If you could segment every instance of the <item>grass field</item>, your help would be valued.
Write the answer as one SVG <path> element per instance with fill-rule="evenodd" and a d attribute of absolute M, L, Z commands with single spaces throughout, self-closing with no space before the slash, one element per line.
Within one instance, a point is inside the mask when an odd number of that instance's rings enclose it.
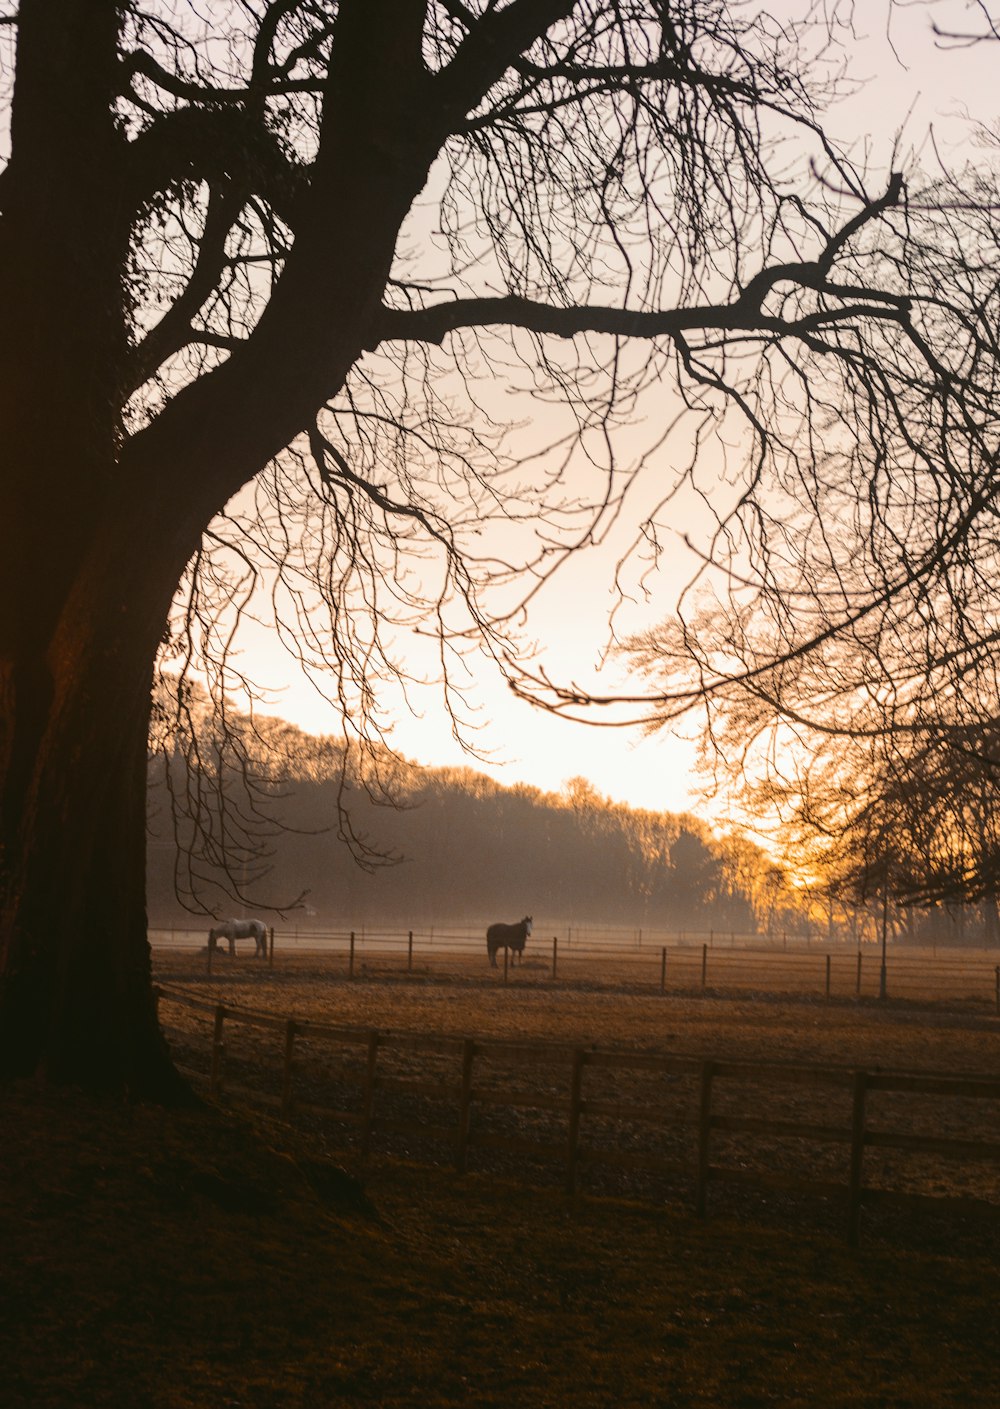
<path fill-rule="evenodd" d="M 703 935 L 606 931 L 564 927 L 554 935 L 540 926 L 528 943 L 523 971 L 511 966 L 508 982 L 533 984 L 554 975 L 562 985 L 580 983 L 643 991 L 781 994 L 843 998 L 879 996 L 881 983 L 881 952 L 878 945 L 866 944 L 857 949 L 843 944 L 720 933 Z M 886 970 L 888 997 L 922 1001 L 978 1003 L 1000 1016 L 1000 951 L 992 948 L 888 946 Z M 485 978 L 485 926 L 426 931 L 357 931 L 354 944 L 354 975 L 400 975 L 410 967 L 420 975 L 447 978 Z M 349 972 L 351 933 L 274 931 L 275 967 L 279 972 L 321 958 L 326 973 Z M 153 936 L 159 953 L 205 953 L 205 931 L 158 930 Z M 225 952 L 215 959 L 215 972 L 227 964 Z"/>
<path fill-rule="evenodd" d="M 6 1137 L 0 1144 L 0 1358 L 5 1406 L 64 1406 L 494 1406 L 845 1406 L 850 1409 L 993 1409 L 1000 1380 L 998 1240 L 989 1231 L 959 1223 L 875 1218 L 860 1249 L 851 1252 L 822 1212 L 775 1198 L 723 1204 L 705 1224 L 681 1204 L 647 1198 L 577 1198 L 477 1170 L 462 1178 L 397 1157 L 374 1160 L 357 1183 L 322 1127 L 290 1127 L 268 1117 L 213 1106 L 186 1113 L 116 1105 L 22 1085 L 0 1091 Z M 996 1072 L 998 1024 L 980 1008 L 654 996 L 536 985 L 510 989 L 469 979 L 371 977 L 350 983 L 310 956 L 272 975 L 246 961 L 208 980 L 192 955 L 157 954 L 158 976 L 225 1000 L 300 1016 L 404 1030 L 531 1036 L 725 1055 Z"/>

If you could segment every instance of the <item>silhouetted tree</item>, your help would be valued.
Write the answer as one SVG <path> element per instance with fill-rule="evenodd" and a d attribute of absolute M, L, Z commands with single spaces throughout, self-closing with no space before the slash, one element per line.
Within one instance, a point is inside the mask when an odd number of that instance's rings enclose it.
<path fill-rule="evenodd" d="M 831 35 L 718 0 L 325 0 L 234 0 L 207 8 L 85 0 L 25 0 L 0 25 L 11 140 L 0 182 L 0 832 L 2 855 L 0 1069 L 168 1095 L 179 1088 L 154 1018 L 144 898 L 146 759 L 153 668 L 170 622 L 165 660 L 174 670 L 212 659 L 233 677 L 232 614 L 271 590 L 278 630 L 316 677 L 325 668 L 351 747 L 377 737 L 406 672 L 393 652 L 401 628 L 431 633 L 446 666 L 475 638 L 501 656 L 518 572 L 536 581 L 619 511 L 624 483 L 609 447 L 643 386 L 672 372 L 694 403 L 726 396 L 749 415 L 760 459 L 788 443 L 766 430 L 773 362 L 830 354 L 845 370 L 846 420 L 873 421 L 880 359 L 891 379 L 914 333 L 897 266 L 874 257 L 902 183 L 872 196 L 816 127 L 821 84 L 806 61 Z M 542 400 L 569 409 L 531 487 L 530 456 L 498 432 L 492 382 L 501 366 Z M 797 128 L 833 179 L 792 192 L 785 141 Z M 603 479 L 578 501 L 559 487 L 567 466 L 595 463 Z M 832 403 L 804 383 L 803 415 L 828 420 Z M 547 512 L 535 551 L 518 531 Z M 754 351 L 761 369 L 756 398 L 744 386 Z M 461 715 L 452 673 L 445 699 Z"/>
<path fill-rule="evenodd" d="M 905 906 L 911 920 L 913 908 L 979 906 L 987 940 L 997 939 L 997 895 L 1000 890 L 1000 752 L 996 728 L 982 724 L 970 730 L 891 731 L 874 738 L 849 739 L 829 738 L 798 756 L 795 773 L 779 788 L 773 775 L 745 790 L 749 809 L 781 819 L 778 834 L 788 852 L 831 897 L 877 908 L 885 891 L 894 909 Z"/>
<path fill-rule="evenodd" d="M 1000 453 L 1000 234 L 995 163 L 930 183 L 913 175 L 907 201 L 884 215 L 873 260 L 900 299 L 895 333 L 880 316 L 810 342 L 810 366 L 797 368 L 785 405 L 787 437 L 774 462 L 750 481 L 703 571 L 707 589 L 690 593 L 680 617 L 629 642 L 629 653 L 653 682 L 643 702 L 652 728 L 698 702 L 704 709 L 707 767 L 729 783 L 744 777 L 754 816 L 782 812 L 790 864 L 808 870 L 820 852 L 831 875 L 839 868 L 864 892 L 866 867 L 888 869 L 890 889 L 903 901 L 979 901 L 993 891 L 992 818 L 1000 680 L 997 673 L 997 519 Z M 804 452 L 795 428 L 823 407 L 826 420 Z M 767 426 L 773 443 L 782 439 L 781 416 Z"/>

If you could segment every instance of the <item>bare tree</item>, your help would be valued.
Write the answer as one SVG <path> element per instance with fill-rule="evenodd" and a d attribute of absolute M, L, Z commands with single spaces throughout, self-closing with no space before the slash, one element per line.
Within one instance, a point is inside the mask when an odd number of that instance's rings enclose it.
<path fill-rule="evenodd" d="M 734 406 L 751 428 L 751 483 L 770 465 L 829 463 L 826 426 L 872 425 L 892 396 L 920 409 L 921 444 L 957 415 L 936 363 L 914 380 L 909 361 L 924 345 L 902 263 L 882 256 L 883 228 L 904 197 L 898 177 L 873 194 L 821 135 L 817 107 L 831 81 L 831 27 L 811 14 L 791 26 L 724 0 L 231 0 L 202 14 L 185 4 L 26 0 L 0 24 L 10 149 L 0 180 L 0 418 L 5 456 L 0 492 L 0 841 L 3 879 L 0 1069 L 168 1095 L 179 1088 L 154 1018 L 144 900 L 145 778 L 152 672 L 169 623 L 174 663 L 213 655 L 233 665 L 230 606 L 272 590 L 279 629 L 312 670 L 332 669 L 328 690 L 357 738 L 377 737 L 385 692 L 407 686 L 395 638 L 416 626 L 436 640 L 445 667 L 474 639 L 504 659 L 516 577 L 532 586 L 622 508 L 623 482 L 612 447 L 642 388 L 668 377 L 703 417 Z M 531 456 L 504 432 L 499 377 L 563 416 Z M 810 365 L 829 358 L 842 372 L 836 394 L 813 390 Z M 827 175 L 823 185 L 786 154 L 796 132 Z M 584 463 L 595 475 L 582 499 L 565 482 Z M 531 548 L 523 531 L 544 516 Z"/>
<path fill-rule="evenodd" d="M 975 900 L 993 894 L 991 797 L 994 791 L 1000 687 L 997 671 L 998 343 L 996 332 L 1000 292 L 996 188 L 987 173 L 969 172 L 927 188 L 882 223 L 879 256 L 906 302 L 905 337 L 880 350 L 853 331 L 847 356 L 869 393 L 861 403 L 841 377 L 845 363 L 821 342 L 803 396 L 823 434 L 810 455 L 792 443 L 781 468 L 754 483 L 718 537 L 706 574 L 714 589 L 692 592 L 688 612 L 628 644 L 631 655 L 663 691 L 646 698 L 651 726 L 700 700 L 705 709 L 706 764 L 722 782 L 739 787 L 754 817 L 769 813 L 796 865 L 813 869 L 822 855 L 827 876 L 865 891 L 867 876 L 887 866 L 893 891 L 904 903 Z"/>
<path fill-rule="evenodd" d="M 888 730 L 884 735 L 853 738 L 838 735 L 812 736 L 769 761 L 768 767 L 741 776 L 739 792 L 744 810 L 768 830 L 787 856 L 829 896 L 843 902 L 879 908 L 886 893 L 894 906 L 910 910 L 979 906 L 987 939 L 994 943 L 997 936 L 997 895 L 1000 888 L 1000 759 L 996 727 L 983 723 L 969 729 Z"/>

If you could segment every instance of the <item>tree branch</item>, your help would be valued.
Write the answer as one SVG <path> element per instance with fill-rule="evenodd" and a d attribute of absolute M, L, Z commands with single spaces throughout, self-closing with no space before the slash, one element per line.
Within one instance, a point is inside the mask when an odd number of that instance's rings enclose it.
<path fill-rule="evenodd" d="M 505 8 L 493 11 L 474 22 L 449 64 L 436 78 L 435 87 L 444 99 L 444 107 L 450 117 L 470 111 L 525 51 L 561 19 L 566 18 L 574 8 L 575 0 L 513 0 Z"/>
<path fill-rule="evenodd" d="M 294 93 L 322 91 L 322 80 L 310 77 L 291 79 L 281 76 L 282 70 L 262 70 L 250 85 L 227 88 L 203 85 L 185 80 L 163 68 L 153 56 L 142 50 L 134 50 L 122 65 L 126 89 L 136 75 L 144 77 L 165 93 L 192 103 L 226 107 L 240 107 L 264 97 Z"/>
<path fill-rule="evenodd" d="M 382 309 L 370 347 L 385 341 L 406 340 L 441 343 L 447 335 L 463 327 L 501 325 L 567 338 L 586 332 L 626 337 L 670 337 L 701 329 L 760 332 L 791 336 L 816 330 L 849 317 L 901 318 L 910 312 L 911 300 L 907 296 L 851 284 L 836 284 L 828 277 L 838 255 L 864 226 L 878 219 L 900 202 L 903 191 L 903 176 L 894 173 L 883 197 L 868 203 L 832 237 L 816 260 L 784 262 L 759 270 L 731 303 L 682 306 L 671 310 L 634 310 L 603 306 L 556 307 L 514 295 L 464 299 L 417 309 Z M 813 311 L 799 320 L 769 315 L 762 309 L 768 295 L 782 282 L 837 300 L 838 308 Z"/>
<path fill-rule="evenodd" d="M 742 331 L 793 337 L 815 332 L 849 318 L 868 317 L 897 320 L 906 310 L 907 299 L 886 296 L 874 290 L 869 293 L 872 303 L 813 312 L 797 320 L 766 314 L 742 297 L 729 304 L 680 307 L 672 310 L 639 311 L 597 306 L 570 308 L 548 305 L 515 296 L 459 300 L 419 310 L 383 309 L 373 338 L 368 345 L 371 350 L 383 342 L 408 340 L 441 344 L 450 333 L 467 327 L 507 326 L 569 339 L 583 332 L 637 338 L 675 337 L 696 330 Z M 819 292 L 841 292 L 833 286 L 819 285 Z"/>
<path fill-rule="evenodd" d="M 294 228 L 303 194 L 308 190 L 309 170 L 291 160 L 277 139 L 255 115 L 234 109 L 208 109 L 187 108 L 161 116 L 128 146 L 130 206 L 133 212 L 181 181 L 209 181 L 220 185 L 232 183 L 248 195 L 254 193 L 266 199 L 284 221 Z"/>
<path fill-rule="evenodd" d="M 210 195 L 204 230 L 193 270 L 185 289 L 133 351 L 130 390 L 135 391 L 171 356 L 192 340 L 192 320 L 215 289 L 220 274 L 226 263 L 226 240 L 233 223 L 244 203 L 243 194 L 232 187 L 213 190 Z M 203 333 L 196 340 L 206 341 Z"/>

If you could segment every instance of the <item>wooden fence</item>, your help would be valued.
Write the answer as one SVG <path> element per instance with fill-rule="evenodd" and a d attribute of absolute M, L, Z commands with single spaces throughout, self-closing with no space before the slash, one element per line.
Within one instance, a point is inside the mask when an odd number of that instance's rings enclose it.
<path fill-rule="evenodd" d="M 890 949 L 884 975 L 877 947 L 853 950 L 838 946 L 811 945 L 778 948 L 735 941 L 744 937 L 720 933 L 699 944 L 681 936 L 671 945 L 638 942 L 603 944 L 536 935 L 528 942 L 524 975 L 501 950 L 502 969 L 486 969 L 484 938 L 464 932 L 359 931 L 294 934 L 270 929 L 267 964 L 274 969 L 276 948 L 280 956 L 321 954 L 352 978 L 378 973 L 413 972 L 416 967 L 444 971 L 474 962 L 488 980 L 492 975 L 504 983 L 534 981 L 542 970 L 550 980 L 601 979 L 660 992 L 752 991 L 805 993 L 830 998 L 892 997 L 930 1000 L 947 998 L 986 1001 L 1000 1017 L 1000 966 L 990 954 L 941 956 Z M 192 935 L 179 942 L 174 931 L 164 947 L 189 949 Z M 231 961 L 223 954 L 214 956 L 222 972 Z M 213 972 L 213 950 L 205 950 L 207 972 Z"/>
<path fill-rule="evenodd" d="M 300 1021 L 210 1002 L 170 987 L 160 987 L 158 999 L 211 1016 L 212 1038 L 208 1080 L 213 1095 L 226 1090 L 227 1024 L 274 1035 L 273 1061 L 264 1057 L 263 1070 L 281 1078 L 271 1092 L 240 1086 L 239 1093 L 272 1102 L 287 1119 L 298 1109 L 353 1129 L 362 1159 L 369 1157 L 376 1136 L 394 1134 L 439 1144 L 458 1173 L 466 1172 L 471 1152 L 482 1150 L 513 1158 L 522 1178 L 525 1160 L 561 1165 L 566 1193 L 574 1194 L 584 1177 L 605 1166 L 648 1171 L 684 1182 L 699 1217 L 707 1215 L 709 1187 L 714 1183 L 825 1196 L 844 1203 L 848 1242 L 857 1244 L 863 1206 L 888 1200 L 921 1208 L 998 1216 L 1000 1175 L 989 1183 L 987 1198 L 954 1198 L 865 1183 L 865 1153 L 877 1149 L 1000 1169 L 1000 1142 L 872 1126 L 869 1101 L 877 1092 L 932 1098 L 933 1103 L 1000 1101 L 1000 1077 L 917 1074 L 702 1059 L 675 1054 L 387 1032 Z M 320 1049 L 355 1053 L 340 1083 L 341 1106 L 307 1100 L 309 1088 L 298 1094 L 304 1053 L 317 1065 Z M 719 1142 L 749 1136 L 754 1153 L 794 1141 L 808 1148 L 810 1173 L 761 1168 L 759 1160 L 717 1163 Z M 767 1093 L 804 1093 L 821 1093 L 826 1120 L 787 1118 L 768 1109 Z M 621 1137 L 639 1127 L 671 1136 L 680 1149 L 637 1148 Z M 818 1148 L 834 1146 L 846 1152 L 830 1179 L 813 1173 Z M 482 1117 L 492 1110 L 518 1113 L 514 1132 L 488 1128 Z M 593 1088 L 601 1072 L 618 1078 L 610 1094 Z M 547 1129 L 523 1133 L 524 1120 L 548 1119 Z M 535 1084 L 511 1085 L 519 1072 L 534 1072 Z M 591 1137 L 602 1124 L 614 1132 L 610 1143 Z M 387 1069 L 392 1054 L 404 1059 L 402 1071 Z M 831 1096 L 842 1096 L 839 1121 Z M 343 1094 L 353 1086 L 353 1104 Z"/>

